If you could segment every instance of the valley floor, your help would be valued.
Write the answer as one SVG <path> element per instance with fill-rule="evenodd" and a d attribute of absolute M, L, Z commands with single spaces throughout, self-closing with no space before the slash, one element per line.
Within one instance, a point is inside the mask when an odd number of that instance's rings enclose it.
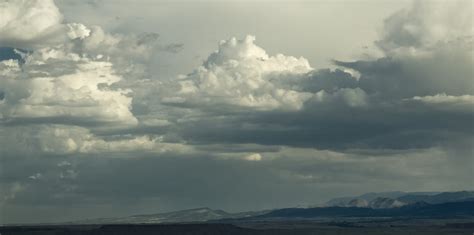
<path fill-rule="evenodd" d="M 350 218 L 343 220 L 328 222 L 306 220 L 302 221 L 265 221 L 243 222 L 231 224 L 215 223 L 183 224 L 128 225 L 55 225 L 21 226 L 4 226 L 0 227 L 0 235 L 40 235 L 55 234 L 59 235 L 66 234 L 78 235 L 87 234 L 100 235 L 143 234 L 161 234 L 172 235 L 176 234 L 201 235 L 219 235 L 228 234 L 233 235 L 248 234 L 263 235 L 267 234 L 278 235 L 294 234 L 335 235 L 344 235 L 348 234 L 361 235 L 390 235 L 401 234 L 408 235 L 412 234 L 431 235 L 458 235 L 465 234 L 470 235 L 474 233 L 474 219 L 385 219 L 359 220 L 356 218 Z"/>

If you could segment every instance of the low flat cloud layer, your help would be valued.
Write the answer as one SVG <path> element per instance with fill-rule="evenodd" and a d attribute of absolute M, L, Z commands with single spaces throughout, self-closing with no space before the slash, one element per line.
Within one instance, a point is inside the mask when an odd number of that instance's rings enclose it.
<path fill-rule="evenodd" d="M 156 76 L 151 58 L 178 53 L 187 46 L 177 42 L 164 42 L 156 32 L 132 33 L 108 32 L 100 26 L 67 21 L 52 0 L 32 1 L 0 2 L 0 38 L 0 219 L 1 223 L 20 222 L 47 222 L 163 211 L 205 206 L 235 211 L 318 204 L 331 197 L 383 190 L 435 191 L 473 189 L 474 94 L 472 2 L 468 1 L 415 1 L 411 7 L 394 13 L 381 23 L 380 39 L 374 42 L 379 52 L 378 56 L 350 61 L 333 60 L 337 68 L 317 69 L 304 57 L 268 53 L 252 34 L 241 38 L 231 37 L 216 43 L 216 47 L 199 66 L 186 74 L 171 78 Z"/>

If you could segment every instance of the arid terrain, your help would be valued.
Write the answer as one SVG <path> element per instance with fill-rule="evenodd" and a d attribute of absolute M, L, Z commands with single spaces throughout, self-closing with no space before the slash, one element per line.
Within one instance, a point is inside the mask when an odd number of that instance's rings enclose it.
<path fill-rule="evenodd" d="M 426 220 L 407 219 L 401 220 L 385 220 L 369 220 L 354 222 L 341 221 L 337 222 L 321 222 L 308 220 L 304 221 L 283 221 L 273 222 L 269 221 L 251 222 L 247 222 L 232 224 L 210 223 L 183 224 L 127 225 L 76 225 L 68 226 L 64 225 L 24 226 L 13 226 L 1 227 L 0 231 L 2 235 L 34 235 L 53 234 L 60 235 L 67 234 L 76 235 L 84 234 L 101 235 L 142 234 L 168 235 L 181 234 L 197 235 L 252 234 L 258 235 L 273 234 L 277 235 L 296 234 L 334 235 L 339 234 L 368 235 L 416 234 L 427 235 L 457 235 L 472 234 L 474 231 L 474 219 L 448 219 Z"/>

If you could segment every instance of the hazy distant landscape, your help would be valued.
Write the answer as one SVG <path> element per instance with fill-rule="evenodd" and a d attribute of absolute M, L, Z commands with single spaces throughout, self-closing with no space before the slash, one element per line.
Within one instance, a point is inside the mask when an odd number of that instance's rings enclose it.
<path fill-rule="evenodd" d="M 167 223 L 212 222 L 218 222 L 225 223 L 229 222 L 276 221 L 284 221 L 306 219 L 316 219 L 322 221 L 338 220 L 341 218 L 356 218 L 356 220 L 363 218 L 426 218 L 430 219 L 439 218 L 446 219 L 467 218 L 474 217 L 474 191 L 460 191 L 458 192 L 415 192 L 411 193 L 401 192 L 370 193 L 357 196 L 332 199 L 320 206 L 301 208 L 289 208 L 260 211 L 254 211 L 234 213 L 229 213 L 222 210 L 206 208 L 200 208 L 164 213 L 115 218 L 102 218 L 71 222 L 78 224 L 144 224 Z"/>
<path fill-rule="evenodd" d="M 1 234 L 136 234 L 243 234 L 412 234 L 470 234 L 474 229 L 474 191 L 461 191 L 459 192 L 423 192 L 407 193 L 403 192 L 369 193 L 354 197 L 335 198 L 318 207 L 277 209 L 273 210 L 233 213 L 207 208 L 200 208 L 164 213 L 115 218 L 100 218 L 53 225 L 30 225 L 4 226 L 0 228 Z"/>

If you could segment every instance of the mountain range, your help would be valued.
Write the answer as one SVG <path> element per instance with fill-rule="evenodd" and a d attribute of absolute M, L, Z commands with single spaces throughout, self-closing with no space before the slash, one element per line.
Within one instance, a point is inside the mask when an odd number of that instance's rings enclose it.
<path fill-rule="evenodd" d="M 361 207 L 377 209 L 383 209 L 400 207 L 419 202 L 429 203 L 430 204 L 437 204 L 451 202 L 456 202 L 474 199 L 474 191 L 443 192 L 404 192 L 397 191 L 393 192 L 373 193 L 364 194 L 354 197 L 345 197 L 332 199 L 323 205 L 327 207 Z"/>
<path fill-rule="evenodd" d="M 199 222 L 213 221 L 217 220 L 226 219 L 233 219 L 248 218 L 257 216 L 270 212 L 268 211 L 247 212 L 235 213 L 229 213 L 222 210 L 216 210 L 205 207 L 199 208 L 163 213 L 152 214 L 142 215 L 136 215 L 127 217 L 109 218 L 104 218 L 84 220 L 73 223 L 78 224 L 144 224 L 167 223 L 176 223 Z"/>
<path fill-rule="evenodd" d="M 470 217 L 474 216 L 474 200 L 470 201 L 452 202 L 437 204 L 416 203 L 397 208 L 381 209 L 354 207 L 327 207 L 305 208 L 294 208 L 278 209 L 254 218 L 259 220 L 270 219 L 281 219 L 283 220 L 309 218 L 328 217 L 432 217 L 441 217 L 445 218 L 460 217 Z"/>
<path fill-rule="evenodd" d="M 283 220 L 289 220 L 301 218 L 310 218 L 359 217 L 447 217 L 474 217 L 474 191 L 460 191 L 458 192 L 416 192 L 412 193 L 398 192 L 369 193 L 353 197 L 336 198 L 326 202 L 323 206 L 304 208 L 289 208 L 261 211 L 233 213 L 207 208 L 200 208 L 163 213 L 130 216 L 126 217 L 92 219 L 74 222 L 74 224 L 147 224 L 170 223 L 209 222 L 236 221 Z"/>

